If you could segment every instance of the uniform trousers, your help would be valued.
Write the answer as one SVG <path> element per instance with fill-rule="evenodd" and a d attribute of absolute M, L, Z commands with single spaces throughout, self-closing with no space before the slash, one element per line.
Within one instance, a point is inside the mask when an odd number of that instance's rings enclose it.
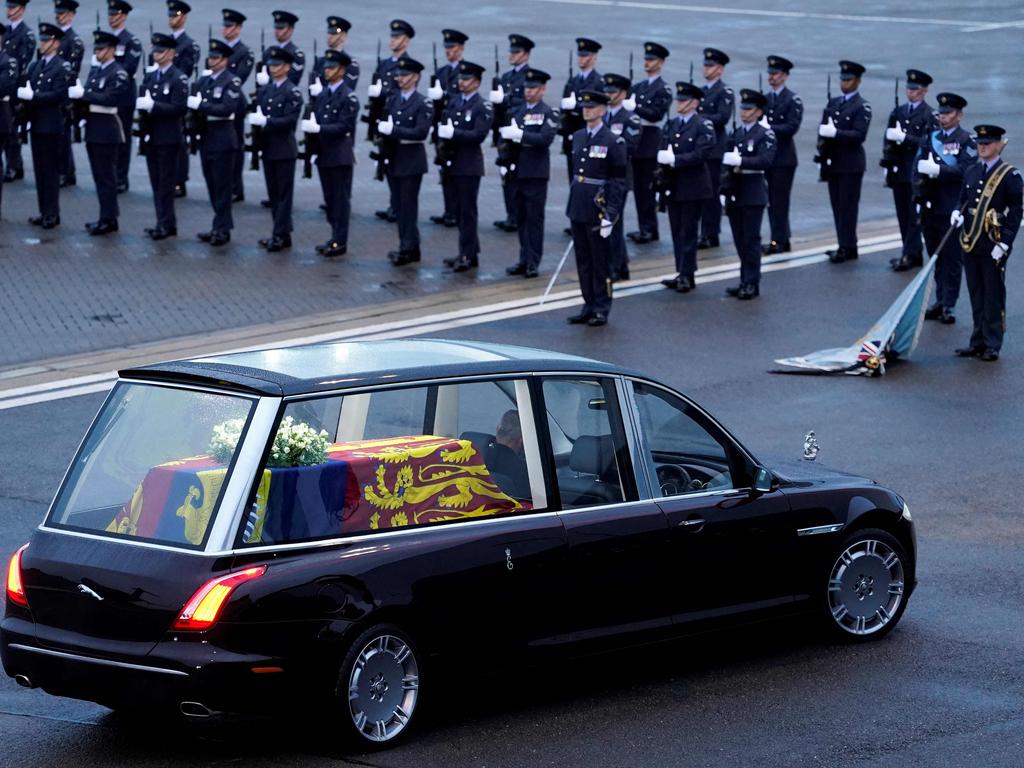
<path fill-rule="evenodd" d="M 624 217 L 620 215 L 615 223 L 611 237 L 609 239 L 609 248 L 611 257 L 610 266 L 611 275 L 615 276 L 628 268 L 629 259 L 626 244 L 625 234 Z M 627 192 L 623 200 L 623 209 L 625 209 L 626 201 Z"/>
<path fill-rule="evenodd" d="M 388 176 L 394 202 L 399 234 L 400 251 L 405 252 L 420 248 L 420 234 L 418 226 L 418 215 L 419 194 L 423 176 L 418 174 L 409 176 Z"/>
<path fill-rule="evenodd" d="M 653 189 L 653 181 L 654 173 L 657 163 L 655 158 L 632 158 L 633 178 L 633 188 L 639 231 L 658 237 L 657 201 L 656 193 Z"/>
<path fill-rule="evenodd" d="M 176 219 L 174 201 L 174 189 L 177 177 L 180 145 L 155 145 L 148 143 L 146 150 L 146 162 L 153 195 L 156 215 L 156 227 L 160 229 L 176 229 Z"/>
<path fill-rule="evenodd" d="M 922 211 L 922 220 L 924 239 L 929 254 L 937 254 L 934 276 L 936 287 L 936 303 L 950 309 L 954 308 L 959 297 L 962 275 L 962 252 L 955 232 L 950 235 L 941 251 L 937 251 L 939 244 L 949 227 L 951 211 L 933 210 Z"/>
<path fill-rule="evenodd" d="M 232 200 L 234 180 L 234 168 L 237 151 L 232 149 L 209 151 L 202 149 L 200 157 L 202 169 L 214 215 L 211 230 L 215 232 L 228 232 L 233 229 Z"/>
<path fill-rule="evenodd" d="M 444 209 L 443 214 L 444 218 L 454 218 L 456 209 L 455 192 L 452 183 L 451 176 L 443 169 L 439 171 L 439 177 L 442 190 Z"/>
<path fill-rule="evenodd" d="M 244 197 L 244 189 L 243 174 L 245 163 L 245 124 L 246 112 L 235 114 L 234 125 L 238 142 L 238 149 L 233 151 L 231 180 L 232 178 L 232 192 L 233 196 Z"/>
<path fill-rule="evenodd" d="M 36 182 L 37 196 L 40 214 L 46 218 L 55 218 L 60 215 L 59 196 L 59 172 L 62 134 L 43 134 L 31 132 L 31 150 Z"/>
<path fill-rule="evenodd" d="M 672 236 L 676 270 L 679 275 L 693 278 L 697 268 L 698 233 L 703 201 L 698 199 L 687 201 L 673 201 L 669 203 L 668 210 L 669 222 Z"/>
<path fill-rule="evenodd" d="M 317 167 L 327 211 L 327 219 L 332 229 L 331 241 L 347 247 L 351 205 L 351 192 L 353 173 L 353 167 L 349 165 L 344 165 L 325 167 L 321 165 Z"/>
<path fill-rule="evenodd" d="M 263 170 L 273 221 L 273 238 L 288 238 L 293 230 L 292 217 L 296 159 L 270 160 L 263 158 Z"/>
<path fill-rule="evenodd" d="M 476 259 L 480 252 L 480 247 L 478 233 L 478 198 L 481 176 L 452 176 L 456 207 L 455 214 L 458 222 L 459 236 L 459 256 L 469 259 Z"/>
<path fill-rule="evenodd" d="M 922 225 L 917 212 L 913 192 L 913 186 L 910 182 L 894 181 L 892 187 L 892 192 L 902 240 L 902 254 L 907 260 L 919 263 L 923 261 L 922 242 Z M 951 238 L 955 243 L 955 238 Z"/>
<path fill-rule="evenodd" d="M 771 168 L 766 171 L 769 203 L 768 212 L 771 240 L 783 244 L 788 244 L 791 238 L 791 234 L 789 218 L 791 194 L 796 168 L 795 166 Z"/>
<path fill-rule="evenodd" d="M 69 119 L 65 125 L 60 152 L 59 176 L 74 180 L 76 176 L 76 168 L 72 149 L 73 145 L 73 128 Z"/>
<path fill-rule="evenodd" d="M 513 188 L 513 182 L 507 182 L 502 185 L 503 198 L 506 212 L 506 222 L 513 226 L 517 226 L 519 222 L 517 207 L 515 199 L 515 192 Z"/>
<path fill-rule="evenodd" d="M 707 166 L 711 183 L 712 192 L 711 196 L 702 202 L 700 226 L 700 234 L 702 238 L 720 238 L 722 210 L 720 199 L 721 171 L 722 163 L 721 159 L 708 159 Z"/>
<path fill-rule="evenodd" d="M 178 165 L 175 178 L 175 185 L 183 187 L 189 178 L 189 171 L 190 161 L 189 146 L 187 137 L 183 135 L 179 150 L 178 159 Z"/>
<path fill-rule="evenodd" d="M 740 272 L 740 284 L 758 287 L 760 280 L 762 251 L 760 233 L 765 205 L 751 205 L 741 206 L 732 204 L 729 209 L 728 216 L 735 246 L 741 263 Z"/>
<path fill-rule="evenodd" d="M 610 263 L 611 257 L 608 238 L 602 238 L 599 233 L 599 228 L 596 222 L 571 221 L 571 229 L 574 246 L 577 270 L 584 302 L 584 313 L 591 315 L 599 313 L 608 316 L 612 303 L 612 285 L 610 279 Z"/>
<path fill-rule="evenodd" d="M 1005 332 L 1005 302 L 1006 298 L 1005 283 L 1005 257 L 998 263 L 990 257 L 991 246 L 983 239 L 972 253 L 963 253 L 963 266 L 972 307 L 973 329 L 969 346 L 976 348 L 1000 350 Z"/>
<path fill-rule="evenodd" d="M 18 130 L 18 125 L 16 121 L 13 121 L 13 129 L 11 134 L 7 138 L 4 145 L 4 150 L 6 154 L 8 168 L 12 171 L 19 171 L 23 170 L 23 163 L 21 149 L 21 142 Z"/>
<path fill-rule="evenodd" d="M 830 200 L 839 247 L 845 250 L 857 250 L 857 236 L 856 232 L 863 175 L 863 172 L 845 173 L 831 172 L 828 177 L 828 185 Z"/>
<path fill-rule="evenodd" d="M 545 209 L 548 190 L 548 179 L 518 179 L 508 182 L 506 186 L 512 190 L 515 212 L 514 220 L 518 222 L 518 235 L 520 247 L 519 263 L 525 266 L 535 268 L 539 266 L 543 253 L 545 214 Z"/>
<path fill-rule="evenodd" d="M 133 141 L 132 133 L 135 108 L 134 109 L 134 98 L 132 105 L 118 108 L 118 116 L 121 122 L 123 133 L 125 140 L 117 149 L 116 176 L 117 184 L 122 187 L 128 185 L 129 172 L 131 160 Z"/>
<path fill-rule="evenodd" d="M 86 147 L 90 165 L 90 170 L 94 181 L 99 202 L 99 221 L 112 223 L 117 221 L 119 214 L 119 207 L 117 197 L 117 169 L 118 151 L 121 144 L 105 143 L 87 143 Z"/>

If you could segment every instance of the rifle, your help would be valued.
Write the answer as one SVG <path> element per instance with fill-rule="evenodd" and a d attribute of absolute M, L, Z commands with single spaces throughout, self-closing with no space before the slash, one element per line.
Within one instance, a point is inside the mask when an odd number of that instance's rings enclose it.
<path fill-rule="evenodd" d="M 817 140 L 817 153 L 813 161 L 819 166 L 819 181 L 824 182 L 829 179 L 828 168 L 831 164 L 831 156 L 832 148 L 829 141 L 819 136 Z M 831 101 L 831 73 L 828 73 L 827 80 L 827 103 L 825 113 L 827 123 L 828 115 L 828 105 Z"/>
<path fill-rule="evenodd" d="M 899 163 L 899 146 L 896 142 L 886 139 L 883 144 L 882 156 L 879 161 L 879 165 L 885 169 L 885 186 L 891 188 L 895 184 Z M 899 80 L 897 76 L 894 80 L 894 109 L 887 123 L 887 128 L 894 128 L 899 123 L 897 115 L 899 104 Z"/>
<path fill-rule="evenodd" d="M 189 109 L 186 113 L 185 129 L 187 133 L 190 155 L 198 155 L 207 124 L 207 118 L 205 113 Z M 197 95 L 199 91 L 199 68 L 197 64 L 190 88 L 190 95 Z"/>
<path fill-rule="evenodd" d="M 147 111 L 136 111 L 134 121 L 134 126 L 133 135 L 138 138 L 138 155 L 144 157 L 147 155 L 147 138 L 151 131 L 150 125 L 151 121 L 151 114 Z M 147 59 L 148 63 L 147 69 L 154 65 L 153 53 L 151 49 Z M 153 30 L 152 21 L 149 24 L 149 39 L 152 40 Z M 143 84 L 145 83 L 145 78 L 148 73 L 144 73 Z M 144 89 L 143 94 L 148 91 Z"/>
<path fill-rule="evenodd" d="M 442 98 L 433 102 L 432 121 L 430 136 L 431 143 L 438 144 L 437 128 L 440 123 L 441 114 L 444 108 L 446 99 L 443 94 Z M 434 70 L 430 80 L 430 87 L 437 87 L 439 84 L 439 78 L 438 73 L 439 71 L 435 40 L 432 44 L 432 51 Z"/>
<path fill-rule="evenodd" d="M 312 178 L 313 157 L 319 154 L 319 138 L 318 134 L 314 134 L 304 133 L 303 143 L 304 149 L 302 154 L 303 162 L 303 178 L 306 179 Z M 307 90 L 308 100 L 303 113 L 303 119 L 308 121 L 315 112 L 314 102 L 314 98 Z M 317 42 L 314 38 L 313 47 L 313 60 L 316 61 L 317 53 Z"/>
<path fill-rule="evenodd" d="M 693 85 L 694 69 L 694 64 L 692 59 L 689 66 L 689 82 Z"/>
<path fill-rule="evenodd" d="M 263 148 L 263 127 L 250 125 L 250 143 L 248 148 L 251 153 L 250 170 L 255 171 L 260 171 L 260 155 Z M 261 27 L 261 56 L 256 68 L 256 73 L 263 72 L 265 52 L 265 29 Z M 252 113 L 256 113 L 259 109 L 258 87 L 254 83 L 254 90 L 249 110 Z"/>
<path fill-rule="evenodd" d="M 572 157 L 572 135 L 584 126 L 581 113 L 578 108 L 575 110 L 563 111 L 560 131 L 562 138 L 562 153 L 567 156 Z M 563 97 L 568 97 L 570 93 L 574 93 L 573 86 L 574 73 L 573 68 L 573 52 L 570 48 L 568 66 L 569 78 L 563 92 Z"/>
<path fill-rule="evenodd" d="M 628 72 L 628 76 L 631 84 L 633 83 L 634 77 L 634 55 L 633 51 L 630 51 L 629 57 Z"/>
<path fill-rule="evenodd" d="M 360 117 L 361 121 L 367 124 L 367 140 L 377 145 L 378 141 L 377 123 L 383 116 L 386 106 L 385 91 L 381 80 L 382 90 L 380 97 L 369 98 L 365 107 L 366 113 Z M 374 75 L 378 79 L 382 63 L 380 38 L 377 40 L 377 68 Z M 370 152 L 371 159 L 380 160 L 379 153 L 376 149 Z"/>
<path fill-rule="evenodd" d="M 758 76 L 758 91 L 763 93 L 762 79 L 762 75 L 759 71 Z"/>
<path fill-rule="evenodd" d="M 506 115 L 505 102 L 499 105 L 495 105 L 492 123 L 492 146 L 499 147 L 500 139 L 499 129 L 504 123 Z M 498 45 L 494 44 L 494 75 L 492 79 L 492 90 L 496 90 L 500 87 L 499 56 Z"/>

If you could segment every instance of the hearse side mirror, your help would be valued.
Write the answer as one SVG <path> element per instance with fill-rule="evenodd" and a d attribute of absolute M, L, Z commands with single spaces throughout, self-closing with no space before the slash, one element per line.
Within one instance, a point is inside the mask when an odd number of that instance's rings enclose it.
<path fill-rule="evenodd" d="M 759 493 L 767 493 L 771 492 L 773 483 L 773 477 L 770 471 L 763 467 L 755 467 L 753 489 Z"/>
<path fill-rule="evenodd" d="M 607 410 L 607 404 L 605 398 L 593 398 L 588 401 L 588 409 L 593 410 L 602 411 Z"/>

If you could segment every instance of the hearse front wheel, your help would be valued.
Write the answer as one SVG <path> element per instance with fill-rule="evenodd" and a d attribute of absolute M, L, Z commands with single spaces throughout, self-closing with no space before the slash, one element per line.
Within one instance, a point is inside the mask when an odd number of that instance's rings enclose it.
<path fill-rule="evenodd" d="M 337 691 L 343 719 L 354 743 L 365 748 L 378 748 L 390 746 L 406 735 L 415 716 L 420 696 L 421 665 L 414 642 L 397 626 L 381 624 L 370 628 L 360 634 L 351 645 L 341 666 Z"/>

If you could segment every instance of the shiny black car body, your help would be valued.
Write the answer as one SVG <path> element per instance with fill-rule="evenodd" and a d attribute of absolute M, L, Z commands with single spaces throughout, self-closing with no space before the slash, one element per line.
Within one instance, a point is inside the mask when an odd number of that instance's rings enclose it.
<path fill-rule="evenodd" d="M 765 468 L 708 414 L 684 397 L 634 371 L 581 358 L 504 346 L 423 340 L 329 345 L 184 361 L 125 371 L 69 471 L 46 520 L 11 564 L 1 638 L 4 670 L 24 685 L 117 708 L 141 705 L 168 706 L 194 717 L 223 711 L 260 713 L 322 699 L 334 702 L 356 743 L 383 745 L 404 734 L 416 707 L 421 671 L 436 657 L 486 652 L 493 658 L 617 637 L 682 633 L 773 611 L 808 610 L 835 636 L 857 641 L 883 636 L 899 621 L 915 583 L 916 537 L 906 504 L 896 493 L 862 478 L 823 469 L 810 462 Z M 256 540 L 247 519 L 259 502 L 259 480 L 282 414 L 296 412 L 319 425 L 329 421 L 356 441 L 370 436 L 366 412 L 379 394 L 391 415 L 391 397 L 418 402 L 407 421 L 494 461 L 496 436 L 463 429 L 482 408 L 479 393 L 499 398 L 474 424 L 502 410 L 501 394 L 515 406 L 529 481 L 513 498 L 530 497 L 516 513 L 317 536 Z M 106 522 L 118 509 L 80 502 L 81 511 L 61 517 L 70 496 L 91 493 L 82 471 L 113 430 L 131 392 L 137 401 L 167 391 L 231 396 L 238 411 L 251 410 L 203 541 L 177 543 L 113 533 Z M 191 629 L 181 614 L 205 583 L 248 570 L 255 574 L 235 586 L 210 625 Z M 594 435 L 562 430 L 569 418 L 599 426 Z M 494 465 L 489 468 L 493 488 L 512 486 Z M 116 475 L 116 451 L 97 475 Z M 675 451 L 677 445 L 704 445 L 709 450 Z M 680 444 L 672 425 L 691 435 Z"/>

